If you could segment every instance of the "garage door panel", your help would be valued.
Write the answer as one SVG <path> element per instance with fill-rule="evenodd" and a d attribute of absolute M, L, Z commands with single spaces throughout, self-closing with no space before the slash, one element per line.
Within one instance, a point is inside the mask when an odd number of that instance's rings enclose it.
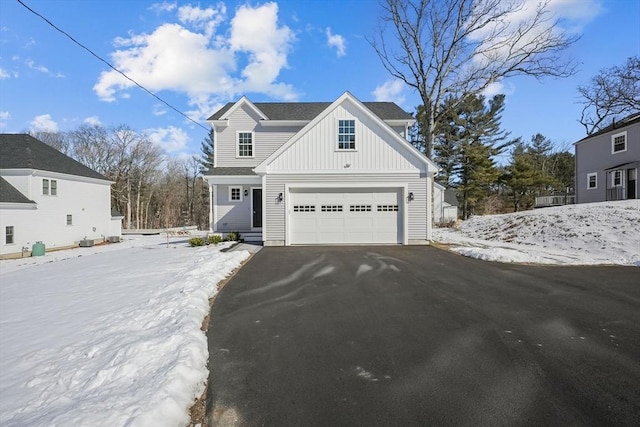
<path fill-rule="evenodd" d="M 291 202 L 291 209 L 289 213 L 290 229 L 290 244 L 323 244 L 402 243 L 403 229 L 399 189 L 380 188 L 380 189 L 292 189 L 289 195 Z"/>

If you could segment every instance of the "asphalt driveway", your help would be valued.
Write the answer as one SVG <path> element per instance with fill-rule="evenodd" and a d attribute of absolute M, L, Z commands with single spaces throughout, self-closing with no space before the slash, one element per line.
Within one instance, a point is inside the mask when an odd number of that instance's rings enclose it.
<path fill-rule="evenodd" d="M 546 267 L 499 264 L 470 259 L 432 247 L 379 247 L 307 247 L 265 248 L 256 254 L 219 293 L 213 306 L 209 329 L 210 371 L 208 409 L 216 425 L 271 426 L 512 425 L 640 425 L 640 267 Z"/>

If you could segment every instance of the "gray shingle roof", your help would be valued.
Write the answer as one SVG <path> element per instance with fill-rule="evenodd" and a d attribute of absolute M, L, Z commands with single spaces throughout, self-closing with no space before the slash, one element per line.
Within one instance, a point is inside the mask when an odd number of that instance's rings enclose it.
<path fill-rule="evenodd" d="M 108 179 L 77 161 L 27 134 L 0 134 L 0 169 L 33 169 L 60 173 L 104 180 Z"/>
<path fill-rule="evenodd" d="M 0 175 L 0 202 L 13 203 L 18 203 L 35 204 L 35 202 L 29 199 L 12 185 L 2 177 Z"/>
<path fill-rule="evenodd" d="M 329 106 L 332 102 L 307 102 L 285 103 L 258 103 L 253 104 L 271 120 L 312 120 Z M 363 104 L 379 117 L 384 120 L 392 120 L 396 119 L 409 120 L 413 119 L 412 115 L 404 111 L 396 104 L 392 102 L 364 102 Z M 208 120 L 218 120 L 236 103 L 228 103 L 211 116 Z"/>
<path fill-rule="evenodd" d="M 202 174 L 205 176 L 217 175 L 230 176 L 238 176 L 257 175 L 253 171 L 254 167 L 215 167 L 217 168 L 212 168 Z"/>
<path fill-rule="evenodd" d="M 636 123 L 640 122 L 640 112 L 636 112 L 625 117 L 620 120 L 616 121 L 600 130 L 589 135 L 578 141 L 578 143 L 596 136 L 604 134 L 608 132 L 626 127 Z"/>

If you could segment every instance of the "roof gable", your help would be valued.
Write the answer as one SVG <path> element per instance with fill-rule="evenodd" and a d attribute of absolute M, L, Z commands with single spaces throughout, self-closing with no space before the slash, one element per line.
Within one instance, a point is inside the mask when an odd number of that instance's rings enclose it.
<path fill-rule="evenodd" d="M 106 177 L 96 172 L 77 161 L 46 144 L 27 134 L 0 134 L 0 169 L 30 169 L 46 171 L 78 176 L 108 181 Z"/>
<path fill-rule="evenodd" d="M 29 199 L 17 189 L 2 177 L 0 175 L 0 202 L 9 203 L 16 203 L 35 204 L 35 202 Z"/>
<path fill-rule="evenodd" d="M 322 121 L 343 104 L 348 105 L 361 115 L 369 120 L 382 130 L 383 133 L 402 148 L 406 155 L 423 165 L 428 172 L 435 172 L 438 170 L 437 166 L 390 127 L 386 122 L 365 105 L 347 91 L 342 96 L 328 106 L 289 140 L 271 155 L 255 168 L 256 173 L 263 174 L 267 172 L 267 168 L 278 158 L 306 135 Z"/>
<path fill-rule="evenodd" d="M 217 119 L 212 119 L 215 115 L 210 118 L 212 120 L 225 120 L 229 118 L 236 110 L 240 108 L 244 105 L 246 105 L 256 112 L 259 117 L 264 120 L 268 120 L 267 115 L 258 108 L 244 95 L 242 98 L 225 110 L 223 114 Z"/>

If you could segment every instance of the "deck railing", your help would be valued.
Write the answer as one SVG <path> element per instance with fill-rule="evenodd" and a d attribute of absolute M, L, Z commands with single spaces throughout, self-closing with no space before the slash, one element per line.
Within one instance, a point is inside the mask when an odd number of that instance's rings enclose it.
<path fill-rule="evenodd" d="M 535 198 L 535 208 L 544 207 L 556 206 L 560 206 L 570 204 L 575 204 L 575 195 L 563 194 L 564 195 L 539 196 Z"/>

